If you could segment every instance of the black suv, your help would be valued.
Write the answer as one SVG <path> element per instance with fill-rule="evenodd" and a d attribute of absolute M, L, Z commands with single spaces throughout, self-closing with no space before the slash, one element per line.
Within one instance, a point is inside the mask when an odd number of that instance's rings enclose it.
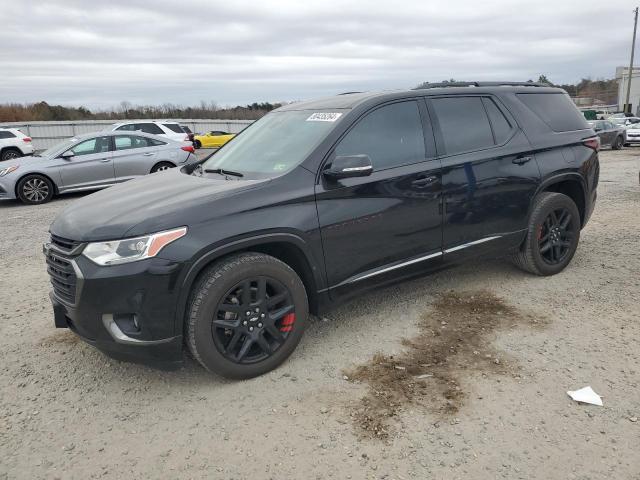
<path fill-rule="evenodd" d="M 598 180 L 598 139 L 564 91 L 533 84 L 474 83 L 387 93 L 353 93 L 281 107 L 257 121 L 212 156 L 197 165 L 154 174 L 77 200 L 63 211 L 50 226 L 51 241 L 44 246 L 51 283 L 56 327 L 70 328 L 88 342 L 116 358 L 153 363 L 164 367 L 181 364 L 183 343 L 205 368 L 227 377 L 246 378 L 265 373 L 286 360 L 301 339 L 310 312 L 317 313 L 353 294 L 484 254 L 508 252 L 523 269 L 536 275 L 552 275 L 564 269 L 574 256 L 581 231 L 593 211 Z"/>

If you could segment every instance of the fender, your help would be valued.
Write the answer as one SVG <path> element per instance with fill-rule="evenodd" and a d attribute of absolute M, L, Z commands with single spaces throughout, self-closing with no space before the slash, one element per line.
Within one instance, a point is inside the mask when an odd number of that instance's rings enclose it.
<path fill-rule="evenodd" d="M 551 185 L 564 181 L 569 181 L 578 182 L 582 189 L 584 205 L 587 206 L 587 187 L 585 178 L 580 174 L 576 172 L 565 172 L 563 173 L 555 174 L 544 179 L 538 186 L 533 197 L 534 198 Z M 529 207 L 528 215 L 529 217 L 533 208 L 534 202 L 532 201 Z"/>
<path fill-rule="evenodd" d="M 306 241 L 296 234 L 281 232 L 252 235 L 219 245 L 215 245 L 197 258 L 188 268 L 181 283 L 175 321 L 177 326 L 183 321 L 182 314 L 184 313 L 189 295 L 194 282 L 198 275 L 211 262 L 226 255 L 252 246 L 275 242 L 289 243 L 299 248 L 303 253 L 311 269 L 316 286 L 316 290 L 322 290 L 325 286 L 324 271 L 315 259 L 311 248 Z"/>

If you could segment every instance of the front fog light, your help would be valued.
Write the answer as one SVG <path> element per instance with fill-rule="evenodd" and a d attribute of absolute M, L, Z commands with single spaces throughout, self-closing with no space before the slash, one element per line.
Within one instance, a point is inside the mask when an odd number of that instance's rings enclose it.
<path fill-rule="evenodd" d="M 156 256 L 163 247 L 187 234 L 187 227 L 182 227 L 177 229 L 160 232 L 146 236 L 120 240 L 90 243 L 85 248 L 82 253 L 86 257 L 95 263 L 102 266 L 119 264 L 132 262 Z"/>

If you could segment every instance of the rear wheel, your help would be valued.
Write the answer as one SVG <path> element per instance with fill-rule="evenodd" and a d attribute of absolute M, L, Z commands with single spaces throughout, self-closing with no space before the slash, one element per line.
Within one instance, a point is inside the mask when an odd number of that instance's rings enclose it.
<path fill-rule="evenodd" d="M 150 172 L 151 173 L 155 173 L 160 171 L 164 171 L 175 167 L 175 165 L 169 162 L 161 162 L 155 165 L 154 165 Z"/>
<path fill-rule="evenodd" d="M 564 194 L 549 192 L 543 192 L 536 199 L 533 211 L 530 217 L 527 236 L 519 251 L 514 256 L 514 262 L 521 268 L 534 274 L 543 276 L 552 275 L 560 272 L 568 265 L 576 251 L 579 242 L 581 222 L 579 211 L 572 199 Z"/>
<path fill-rule="evenodd" d="M 308 303 L 305 288 L 299 277 L 288 265 L 273 257 L 258 253 L 243 253 L 222 259 L 204 272 L 191 294 L 185 331 L 186 342 L 193 355 L 206 369 L 225 377 L 239 379 L 258 376 L 276 368 L 293 352 L 300 340 L 306 326 L 308 314 Z"/>
<path fill-rule="evenodd" d="M 202 146 L 201 142 L 199 140 L 195 140 L 193 143 L 195 148 L 198 149 L 200 149 Z"/>
<path fill-rule="evenodd" d="M 624 138 L 623 140 L 622 136 L 617 136 L 612 145 L 612 149 L 614 150 L 618 150 L 622 148 L 624 143 Z"/>
<path fill-rule="evenodd" d="M 8 148 L 4 150 L 3 149 L 1 156 L 0 155 L 0 160 L 3 161 L 9 160 L 21 157 L 22 153 L 18 149 L 14 148 Z"/>
<path fill-rule="evenodd" d="M 54 187 L 51 181 L 46 177 L 36 174 L 30 174 L 21 179 L 18 183 L 16 190 L 18 197 L 23 203 L 30 204 L 40 204 L 48 202 L 52 199 L 54 192 Z"/>

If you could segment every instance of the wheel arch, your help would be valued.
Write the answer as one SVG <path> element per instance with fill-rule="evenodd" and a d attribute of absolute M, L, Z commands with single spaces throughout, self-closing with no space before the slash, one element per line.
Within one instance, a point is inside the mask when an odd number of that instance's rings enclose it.
<path fill-rule="evenodd" d="M 168 164 L 173 165 L 173 169 L 177 167 L 177 164 L 175 162 L 167 160 L 159 160 L 161 161 L 157 161 L 152 167 L 151 166 L 150 173 L 157 167 L 162 164 Z"/>
<path fill-rule="evenodd" d="M 227 256 L 249 251 L 263 253 L 277 258 L 285 263 L 295 271 L 301 279 L 305 287 L 309 304 L 309 308 L 312 313 L 317 313 L 319 304 L 318 291 L 323 283 L 319 266 L 314 262 L 309 245 L 301 238 L 296 235 L 288 233 L 273 233 L 249 237 L 213 248 L 200 255 L 190 266 L 182 281 L 176 319 L 176 329 L 181 330 L 188 306 L 188 300 L 192 289 L 203 272 L 212 264 Z"/>
<path fill-rule="evenodd" d="M 551 192 L 560 193 L 566 195 L 574 201 L 580 213 L 581 225 L 584 226 L 585 220 L 587 200 L 586 195 L 587 190 L 584 178 L 580 175 L 576 173 L 568 173 L 552 177 L 544 181 L 537 190 L 536 195 L 543 192 Z M 532 208 L 530 208 L 530 214 L 534 205 L 532 201 Z"/>

